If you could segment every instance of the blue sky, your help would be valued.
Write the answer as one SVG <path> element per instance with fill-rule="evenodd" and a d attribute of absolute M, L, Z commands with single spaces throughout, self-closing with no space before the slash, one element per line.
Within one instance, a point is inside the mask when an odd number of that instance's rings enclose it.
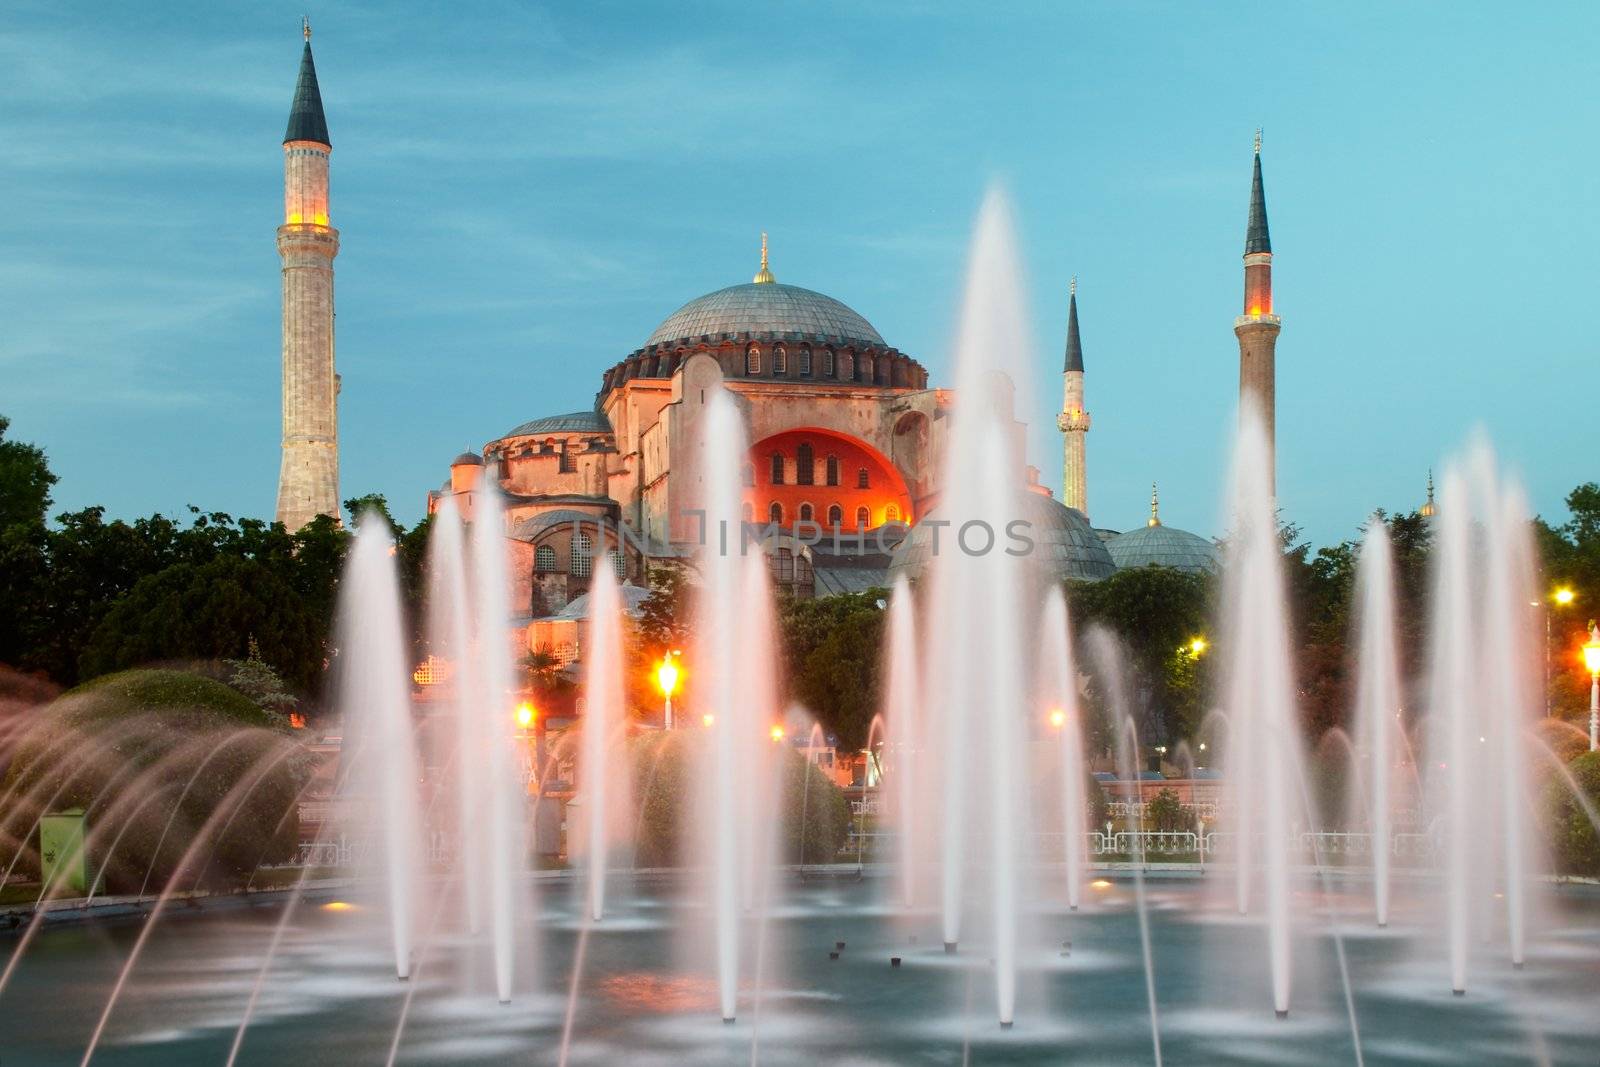
<path fill-rule="evenodd" d="M 1030 449 L 1048 484 L 1060 485 L 1059 369 L 1068 278 L 1077 273 L 1088 375 L 1090 513 L 1097 526 L 1140 524 L 1155 480 L 1168 522 L 1213 533 L 1237 386 L 1236 316 L 1253 130 L 1261 124 L 1282 333 L 1278 351 L 1280 496 L 1286 513 L 1320 543 L 1348 537 L 1371 508 L 1420 504 L 1427 470 L 1480 423 L 1526 480 L 1536 509 L 1561 520 L 1566 490 L 1596 475 L 1596 42 L 1600 9 L 1592 5 L 1077 3 L 746 3 L 695 4 L 323 4 L 310 10 L 333 151 L 343 495 L 382 491 L 410 522 L 454 456 L 533 416 L 589 407 L 603 367 L 636 347 L 678 304 L 752 274 L 760 231 L 770 231 L 776 277 L 843 299 L 945 383 L 968 232 L 987 183 L 1005 183 L 1020 231 L 1037 346 Z M 8 208 L 0 218 L 0 406 L 17 436 L 48 448 L 61 508 L 100 503 L 124 517 L 197 506 L 270 516 L 278 467 L 281 142 L 298 59 L 301 4 L 117 5 L 12 2 L 0 27 L 0 121 Z"/>

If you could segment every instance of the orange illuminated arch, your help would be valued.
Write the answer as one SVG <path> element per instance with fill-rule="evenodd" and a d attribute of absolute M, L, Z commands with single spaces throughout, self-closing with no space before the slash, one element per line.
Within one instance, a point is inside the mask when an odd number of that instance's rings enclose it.
<path fill-rule="evenodd" d="M 771 435 L 751 445 L 749 462 L 769 465 L 776 469 L 776 456 L 792 471 L 803 454 L 836 458 L 839 471 L 867 471 L 864 488 L 861 477 L 836 479 L 842 484 L 825 487 L 829 510 L 819 520 L 832 513 L 832 505 L 837 505 L 852 531 L 860 508 L 865 508 L 870 518 L 867 528 L 875 528 L 888 521 L 911 522 L 914 518 L 909 488 L 897 467 L 871 444 L 849 435 L 817 428 L 799 428 Z M 763 484 L 745 488 L 745 499 L 756 515 L 782 514 L 785 524 L 801 514 L 801 504 L 816 502 L 817 486 L 796 484 L 800 479 L 785 479 L 786 484 Z"/>

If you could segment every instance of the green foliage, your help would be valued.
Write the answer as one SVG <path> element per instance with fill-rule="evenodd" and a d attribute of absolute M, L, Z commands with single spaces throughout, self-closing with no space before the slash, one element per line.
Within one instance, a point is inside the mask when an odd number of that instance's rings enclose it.
<path fill-rule="evenodd" d="M 140 670 L 108 675 L 68 692 L 41 711 L 39 722 L 12 762 L 5 784 L 16 799 L 0 819 L 0 838 L 19 843 L 40 813 L 78 807 L 87 811 L 92 865 L 104 871 L 100 891 L 129 892 L 148 884 L 153 892 L 176 874 L 184 883 L 241 884 L 258 865 L 292 857 L 299 834 L 295 802 L 305 770 L 303 754 L 275 717 L 232 688 L 198 674 L 168 670 Z M 215 813 L 211 828 L 180 874 L 179 861 Z"/>
<path fill-rule="evenodd" d="M 203 565 L 180 562 L 141 580 L 111 608 L 94 632 L 80 659 L 80 674 L 87 677 L 146 664 L 192 659 L 214 660 L 247 656 L 253 639 L 260 642 L 256 652 L 301 690 L 313 685 L 322 668 L 323 650 L 313 635 L 317 624 L 289 585 L 268 566 L 255 560 L 223 556 Z"/>
<path fill-rule="evenodd" d="M 1182 804 L 1178 794 L 1170 788 L 1163 788 L 1145 805 L 1145 823 L 1149 829 L 1167 832 L 1178 832 L 1195 829 L 1195 817 L 1193 809 Z"/>
<path fill-rule="evenodd" d="M 1140 731 L 1147 742 L 1192 736 L 1204 715 L 1211 652 L 1196 658 L 1187 648 L 1194 638 L 1205 634 L 1214 592 L 1212 577 L 1164 567 L 1150 566 L 1120 571 L 1097 583 L 1072 583 L 1067 589 L 1077 632 L 1083 635 L 1091 625 L 1101 625 L 1118 637 L 1128 653 L 1129 693 L 1138 704 L 1134 710 L 1144 721 Z"/>
<path fill-rule="evenodd" d="M 1600 837 L 1591 818 L 1574 794 L 1565 774 L 1553 774 L 1545 782 L 1542 801 L 1546 833 L 1556 870 L 1564 874 L 1593 877 L 1600 876 Z M 1585 753 L 1567 765 L 1567 770 L 1592 811 L 1600 812 L 1600 753 Z"/>
<path fill-rule="evenodd" d="M 261 657 L 258 640 L 252 634 L 248 640 L 248 655 L 244 660 L 228 659 L 223 661 L 225 683 L 248 698 L 261 709 L 281 715 L 285 718 L 298 702 L 294 696 L 286 691 L 286 684 L 277 671 Z"/>
<path fill-rule="evenodd" d="M 708 742 L 709 734 L 698 729 L 647 733 L 634 741 L 635 793 L 640 812 L 636 848 L 636 864 L 641 867 L 682 866 L 694 861 L 688 854 L 688 820 L 695 817 L 695 775 L 693 764 L 697 747 Z M 849 833 L 850 808 L 841 789 L 797 753 L 785 746 L 779 753 L 782 760 L 782 832 L 779 862 L 799 862 L 803 851 L 806 863 L 833 862 Z"/>
<path fill-rule="evenodd" d="M 879 706 L 879 675 L 884 635 L 886 590 L 873 589 L 862 592 L 811 599 L 792 599 L 781 603 L 779 627 L 791 690 L 844 751 L 856 751 L 866 744 L 871 721 Z"/>
<path fill-rule="evenodd" d="M 0 415 L 0 531 L 21 524 L 33 525 L 42 524 L 51 502 L 50 489 L 59 479 L 50 471 L 44 451 L 35 445 L 4 439 L 11 420 Z"/>
<path fill-rule="evenodd" d="M 692 637 L 692 603 L 690 586 L 683 572 L 677 567 L 658 566 L 649 568 L 647 577 L 652 593 L 641 603 L 637 627 L 637 634 L 641 656 L 647 660 L 658 660 L 669 651 L 686 648 Z"/>

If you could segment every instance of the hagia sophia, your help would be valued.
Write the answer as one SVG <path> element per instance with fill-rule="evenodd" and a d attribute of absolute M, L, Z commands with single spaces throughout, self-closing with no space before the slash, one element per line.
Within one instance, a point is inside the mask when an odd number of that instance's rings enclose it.
<path fill-rule="evenodd" d="M 751 280 L 692 299 L 664 318 L 637 347 L 603 369 L 592 407 L 563 414 L 539 414 L 449 461 L 448 478 L 428 495 L 429 514 L 450 498 L 469 521 L 483 478 L 494 478 L 504 499 L 520 644 L 571 660 L 594 568 L 613 566 L 632 605 L 646 596 L 654 567 L 692 567 L 699 546 L 697 452 L 708 391 L 719 386 L 734 394 L 750 445 L 745 471 L 744 519 L 780 532 L 764 543 L 775 585 L 788 596 L 810 597 L 886 586 L 894 573 L 916 573 L 915 538 L 905 535 L 938 501 L 937 465 L 954 393 L 931 384 L 926 369 L 840 299 L 776 280 L 763 234 L 759 267 Z M 334 369 L 332 264 L 340 245 L 328 202 L 330 139 L 317 82 L 308 28 L 285 141 L 285 219 L 277 234 L 283 265 L 283 450 L 276 518 L 295 530 L 319 514 L 338 515 L 337 375 Z M 1075 282 L 1067 306 L 1062 409 L 1056 424 L 1063 435 L 1063 498 L 1057 501 L 1029 467 L 1027 501 L 1035 539 L 1059 577 L 1093 582 L 1124 568 L 1156 564 L 1191 570 L 1213 569 L 1218 553 L 1212 540 L 1162 524 L 1153 488 L 1149 517 L 1127 533 L 1093 526 L 1089 517 L 1084 353 Z M 1272 309 L 1271 260 L 1258 136 L 1247 219 L 1244 309 L 1233 325 L 1240 345 L 1240 385 L 1271 417 L 1278 318 Z"/>

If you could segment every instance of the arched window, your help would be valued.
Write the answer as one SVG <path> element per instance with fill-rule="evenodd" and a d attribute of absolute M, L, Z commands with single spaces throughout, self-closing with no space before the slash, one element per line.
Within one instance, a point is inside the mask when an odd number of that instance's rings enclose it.
<path fill-rule="evenodd" d="M 786 348 L 780 345 L 774 349 L 773 356 L 773 372 L 774 376 L 786 376 L 788 372 L 788 365 Z"/>
<path fill-rule="evenodd" d="M 798 515 L 799 521 L 809 522 L 813 520 L 814 513 L 812 504 L 808 503 L 802 503 L 799 508 Z"/>
<path fill-rule="evenodd" d="M 784 485 L 784 458 L 781 453 L 775 452 L 771 456 L 770 483 L 774 485 Z"/>
<path fill-rule="evenodd" d="M 814 485 L 814 459 L 812 446 L 808 443 L 803 443 L 798 446 L 797 453 L 797 469 L 796 484 L 803 485 Z"/>
<path fill-rule="evenodd" d="M 842 507 L 838 504 L 834 504 L 830 506 L 828 513 L 828 525 L 830 529 L 836 529 L 840 527 L 842 523 Z"/>
<path fill-rule="evenodd" d="M 753 464 L 747 464 L 744 469 L 743 474 L 743 484 L 747 487 L 753 487 L 755 484 L 755 469 Z"/>
<path fill-rule="evenodd" d="M 535 558 L 535 570 L 541 572 L 554 572 L 557 568 L 557 553 L 552 545 L 541 545 L 536 549 Z"/>
<path fill-rule="evenodd" d="M 575 577 L 589 577 L 592 572 L 592 540 L 586 533 L 578 532 L 572 537 L 569 556 L 569 570 L 571 575 Z"/>
<path fill-rule="evenodd" d="M 823 378 L 833 379 L 836 375 L 836 354 L 832 348 L 825 348 L 823 358 Z"/>
<path fill-rule="evenodd" d="M 886 522 L 898 522 L 900 517 L 898 505 L 890 503 L 885 510 L 885 516 Z"/>
<path fill-rule="evenodd" d="M 871 524 L 869 507 L 861 506 L 856 510 L 856 525 L 858 529 L 869 529 Z"/>
<path fill-rule="evenodd" d="M 741 505 L 741 517 L 742 521 L 748 523 L 753 521 L 753 505 L 747 501 Z"/>
<path fill-rule="evenodd" d="M 800 377 L 808 378 L 812 376 L 812 351 L 809 345 L 803 345 L 798 354 L 798 372 Z"/>
<path fill-rule="evenodd" d="M 619 583 L 626 581 L 626 561 L 623 552 L 619 549 L 611 549 L 608 554 L 616 578 Z"/>
<path fill-rule="evenodd" d="M 858 358 L 859 378 L 865 382 L 874 382 L 874 361 L 873 356 L 869 353 L 863 353 Z"/>
<path fill-rule="evenodd" d="M 814 577 L 810 558 L 802 552 L 795 557 L 794 567 L 796 584 L 811 585 Z"/>
<path fill-rule="evenodd" d="M 783 522 L 783 508 L 781 503 L 777 501 L 773 501 L 769 507 L 769 523 L 781 526 Z"/>
<path fill-rule="evenodd" d="M 839 458 L 835 455 L 828 455 L 826 462 L 826 484 L 829 486 L 838 486 L 840 483 L 840 465 Z"/>
<path fill-rule="evenodd" d="M 772 558 L 774 580 L 779 583 L 792 583 L 794 579 L 794 557 L 792 551 L 786 548 L 781 548 L 776 550 Z"/>
<path fill-rule="evenodd" d="M 753 344 L 747 348 L 745 363 L 745 372 L 747 376 L 753 376 L 761 374 L 761 351 L 759 345 Z"/>
<path fill-rule="evenodd" d="M 858 469 L 857 486 L 860 489 L 866 489 L 870 487 L 870 477 L 868 468 L 863 467 Z"/>
<path fill-rule="evenodd" d="M 849 348 L 839 354 L 838 369 L 838 378 L 843 381 L 856 381 L 856 366 L 854 353 Z"/>

